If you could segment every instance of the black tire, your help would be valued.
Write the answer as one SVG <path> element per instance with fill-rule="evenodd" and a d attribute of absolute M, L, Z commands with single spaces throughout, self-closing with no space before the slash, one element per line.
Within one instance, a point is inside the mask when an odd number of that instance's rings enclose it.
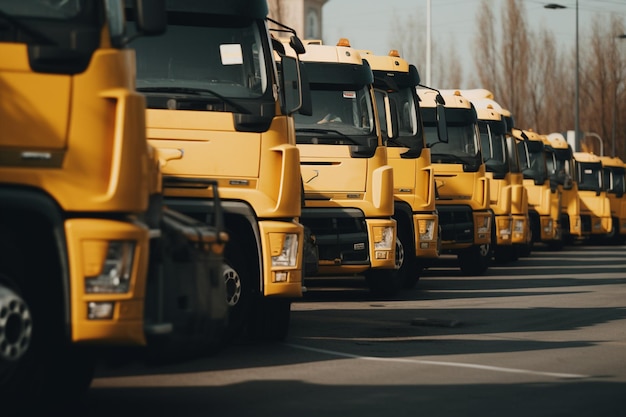
<path fill-rule="evenodd" d="M 392 296 L 398 293 L 398 291 L 402 288 L 404 281 L 396 269 L 369 269 L 365 274 L 365 278 L 370 291 L 377 296 Z"/>
<path fill-rule="evenodd" d="M 0 358 L 0 391 L 3 395 L 3 410 L 8 415 L 34 415 L 41 410 L 41 404 L 46 404 L 46 411 L 55 414 L 68 414 L 81 404 L 94 376 L 96 357 L 95 352 L 87 348 L 72 345 L 67 342 L 58 316 L 50 313 L 50 305 L 45 306 L 41 298 L 29 297 L 27 293 L 21 298 L 23 292 L 17 283 L 5 276 L 0 275 L 0 285 L 17 295 L 25 302 L 19 309 L 24 320 L 14 317 L 10 318 L 9 340 L 16 340 L 17 331 L 30 331 L 27 341 L 23 341 L 24 353 L 10 361 Z"/>
<path fill-rule="evenodd" d="M 229 307 L 229 313 L 228 326 L 225 333 L 226 340 L 232 340 L 243 334 L 247 320 L 251 310 L 254 296 L 251 286 L 251 279 L 241 252 L 236 244 L 233 243 L 229 248 L 227 256 L 224 260 L 222 267 L 222 276 L 225 282 L 226 288 L 227 303 Z"/>
<path fill-rule="evenodd" d="M 491 245 L 489 244 L 485 244 L 481 245 L 475 245 L 461 251 L 458 255 L 459 266 L 463 274 L 467 276 L 472 276 L 481 275 L 486 272 L 491 263 L 492 254 Z"/>
<path fill-rule="evenodd" d="M 288 335 L 290 323 L 290 319 L 291 301 L 284 299 L 272 299 L 264 298 L 259 296 L 255 301 L 249 319 L 247 328 L 249 337 L 253 340 L 274 342 L 279 341 L 283 341 Z"/>
<path fill-rule="evenodd" d="M 504 264 L 516 261 L 519 257 L 518 249 L 514 246 L 510 245 L 508 246 L 496 246 L 494 253 L 494 258 L 496 263 L 500 264 Z"/>
<path fill-rule="evenodd" d="M 401 260 L 398 271 L 399 277 L 401 281 L 401 289 L 413 289 L 418 283 L 423 268 L 418 263 L 413 245 L 409 243 L 410 236 L 403 234 L 397 243 L 396 250 L 397 265 L 400 258 Z M 407 242 L 406 246 L 401 242 Z"/>

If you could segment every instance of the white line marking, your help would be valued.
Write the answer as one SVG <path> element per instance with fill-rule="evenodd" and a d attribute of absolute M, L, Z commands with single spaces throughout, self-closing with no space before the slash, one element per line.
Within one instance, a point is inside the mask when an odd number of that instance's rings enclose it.
<path fill-rule="evenodd" d="M 535 375 L 558 378 L 571 379 L 576 379 L 589 378 L 589 376 L 585 375 L 563 373 L 545 372 L 522 369 L 491 366 L 467 363 L 463 363 L 440 361 L 422 360 L 402 358 L 391 358 L 364 356 L 341 352 L 315 348 L 293 344 L 286 344 L 297 349 L 305 350 L 325 354 L 342 357 L 373 361 L 420 364 L 424 365 L 443 366 L 465 368 L 507 373 L 511 373 Z"/>

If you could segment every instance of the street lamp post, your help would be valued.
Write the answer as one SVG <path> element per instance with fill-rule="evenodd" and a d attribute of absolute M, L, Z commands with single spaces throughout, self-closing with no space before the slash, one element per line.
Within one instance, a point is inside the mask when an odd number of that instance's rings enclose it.
<path fill-rule="evenodd" d="M 579 31 L 578 27 L 579 23 L 578 13 L 579 15 L 578 0 L 576 0 L 575 7 L 575 126 L 574 139 L 576 150 L 580 150 L 580 139 L 579 132 L 580 128 L 579 123 L 579 38 Z M 552 3 L 544 5 L 544 8 L 549 9 L 564 9 L 568 7 L 559 4 Z"/>
<path fill-rule="evenodd" d="M 427 0 L 427 6 L 426 11 L 427 19 L 427 29 L 426 52 L 426 85 L 431 86 L 431 70 L 432 62 L 431 64 L 432 47 L 431 45 L 432 41 L 431 37 L 432 37 L 431 15 L 432 11 L 431 6 L 431 0 Z"/>
<path fill-rule="evenodd" d="M 614 157 L 616 156 L 616 133 L 617 101 L 617 97 L 615 96 L 613 108 L 613 122 L 612 131 L 611 156 Z M 618 39 L 626 39 L 626 34 L 622 34 L 617 36 Z"/>

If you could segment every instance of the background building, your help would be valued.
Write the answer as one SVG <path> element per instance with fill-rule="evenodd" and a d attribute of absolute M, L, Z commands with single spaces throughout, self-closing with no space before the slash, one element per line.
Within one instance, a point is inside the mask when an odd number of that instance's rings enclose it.
<path fill-rule="evenodd" d="M 301 39 L 322 39 L 322 7 L 329 0 L 268 0 L 269 9 L 270 11 L 269 16 L 273 19 L 293 28 Z"/>

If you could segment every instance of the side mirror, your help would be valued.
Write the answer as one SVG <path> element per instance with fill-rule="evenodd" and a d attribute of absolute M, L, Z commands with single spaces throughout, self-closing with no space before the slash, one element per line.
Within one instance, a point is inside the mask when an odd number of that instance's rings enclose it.
<path fill-rule="evenodd" d="M 167 25 L 166 0 L 135 0 L 136 24 L 138 32 L 147 36 L 154 36 L 162 34 L 166 31 Z"/>
<path fill-rule="evenodd" d="M 297 111 L 301 108 L 303 103 L 301 86 L 300 69 L 299 61 L 295 58 L 287 56 L 283 56 L 281 59 L 281 65 L 282 67 L 280 83 L 281 87 L 281 99 L 282 97 L 281 108 L 284 115 L 289 115 Z"/>
<path fill-rule="evenodd" d="M 291 47 L 298 55 L 303 54 L 306 52 L 305 46 L 302 42 L 296 35 L 290 37 L 290 40 L 289 44 Z"/>
<path fill-rule="evenodd" d="M 436 108 L 437 122 L 437 130 L 440 143 L 441 142 L 448 143 L 447 125 L 446 118 L 445 108 L 443 104 L 438 103 Z"/>

